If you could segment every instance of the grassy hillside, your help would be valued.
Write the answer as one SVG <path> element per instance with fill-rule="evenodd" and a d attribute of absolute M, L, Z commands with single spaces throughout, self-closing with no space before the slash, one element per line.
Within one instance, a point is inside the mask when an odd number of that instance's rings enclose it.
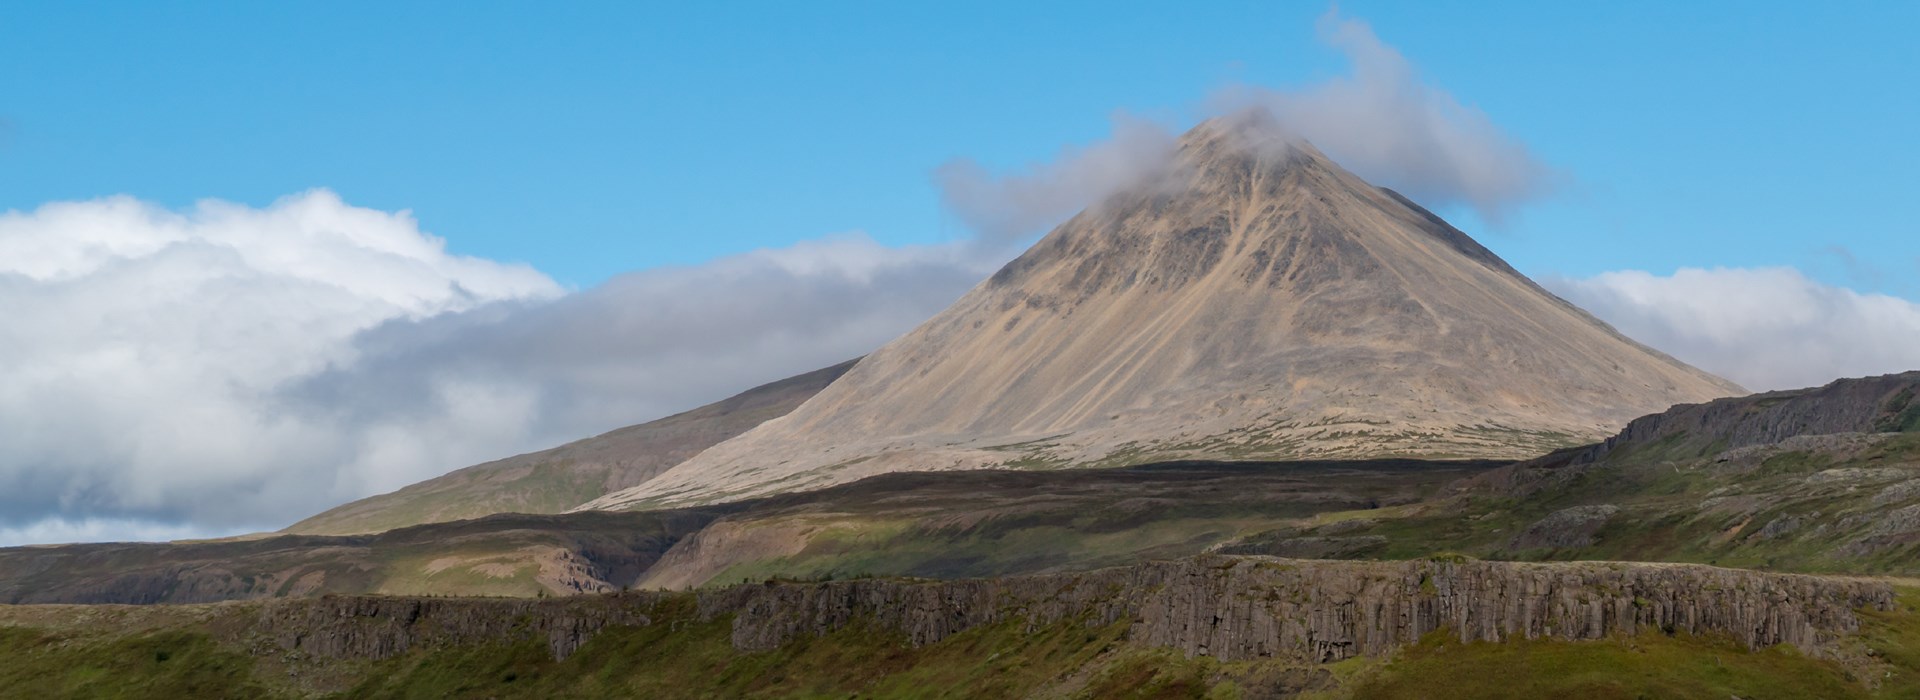
<path fill-rule="evenodd" d="M 1327 514 L 1246 538 L 1226 549 L 1238 553 L 1284 553 L 1291 544 L 1331 534 L 1379 542 L 1366 556 L 1396 559 L 1449 550 L 1488 559 L 1670 561 L 1793 572 L 1920 575 L 1920 432 L 1805 436 L 1776 444 L 1722 451 L 1675 449 L 1676 440 L 1637 447 L 1585 466 L 1546 462 L 1517 465 L 1468 481 L 1449 497 L 1405 508 Z"/>
<path fill-rule="evenodd" d="M 1254 533 L 1336 512 L 1367 511 L 1415 503 L 1439 491 L 1443 485 L 1501 466 L 1497 462 L 1378 460 L 1363 462 L 1182 463 L 1087 471 L 993 471 L 890 474 L 820 491 L 765 499 L 715 522 L 664 557 L 638 584 L 642 587 L 678 588 L 783 577 L 806 579 L 876 575 L 952 578 L 1091 569 L 1150 560 L 1188 557 Z M 1332 557 L 1332 550 L 1294 555 Z"/>

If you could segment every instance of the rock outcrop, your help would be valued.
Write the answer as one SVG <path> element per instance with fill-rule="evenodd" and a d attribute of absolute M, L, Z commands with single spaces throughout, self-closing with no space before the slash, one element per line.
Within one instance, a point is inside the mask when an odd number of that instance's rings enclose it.
<path fill-rule="evenodd" d="M 1095 625 L 1128 622 L 1134 642 L 1231 660 L 1277 657 L 1322 662 L 1386 652 L 1437 630 L 1449 630 L 1464 641 L 1551 637 L 1573 640 L 1652 632 L 1726 635 L 1754 648 L 1786 643 L 1818 655 L 1837 637 L 1857 630 L 1856 608 L 1890 608 L 1893 594 L 1885 584 L 1685 565 L 1602 563 L 1527 564 L 1471 561 L 1334 562 L 1230 557 L 1205 557 L 1073 575 L 1021 577 L 1001 580 L 918 583 L 879 580 L 731 588 L 701 596 L 704 615 L 735 614 L 734 644 L 741 649 L 771 649 L 802 635 L 821 634 L 862 619 L 902 632 L 912 644 L 928 644 L 979 625 L 1016 621 L 1035 626 L 1076 619 Z"/>
<path fill-rule="evenodd" d="M 1521 533 L 1508 542 L 1507 549 L 1513 551 L 1577 548 L 1591 546 L 1597 533 L 1620 509 L 1616 506 L 1608 504 L 1576 506 L 1557 511 L 1530 525 Z"/>
<path fill-rule="evenodd" d="M 542 638 L 555 659 L 565 659 L 599 631 L 614 626 L 640 626 L 652 623 L 647 612 L 661 597 L 652 593 L 633 596 L 602 596 L 561 599 L 447 599 L 350 596 L 330 596 L 314 599 L 283 599 L 262 604 L 245 629 L 256 653 L 289 652 L 330 659 L 386 659 L 411 650 Z"/>
<path fill-rule="evenodd" d="M 686 610 L 685 595 L 697 596 L 697 616 L 707 621 L 732 616 L 732 644 L 744 651 L 765 650 L 863 622 L 900 634 L 912 645 L 926 645 L 984 625 L 1127 624 L 1131 642 L 1228 660 L 1275 658 L 1318 663 L 1385 653 L 1441 629 L 1465 641 L 1522 638 L 1594 639 L 1616 634 L 1679 633 L 1727 636 L 1753 648 L 1786 643 L 1816 656 L 1830 651 L 1836 639 L 1859 629 L 1855 609 L 1891 609 L 1891 587 L 1874 581 L 1754 572 L 1692 565 L 1601 563 L 1528 564 L 1472 561 L 1345 562 L 1210 556 L 1083 573 L 949 581 L 861 580 L 833 582 L 748 584 L 692 594 L 649 592 L 553 599 L 415 599 L 341 596 L 227 605 L 234 633 L 261 655 L 296 653 L 328 658 L 382 659 L 423 648 L 518 639 L 542 639 L 557 658 L 571 654 L 596 633 L 612 626 L 652 624 L 669 605 Z"/>

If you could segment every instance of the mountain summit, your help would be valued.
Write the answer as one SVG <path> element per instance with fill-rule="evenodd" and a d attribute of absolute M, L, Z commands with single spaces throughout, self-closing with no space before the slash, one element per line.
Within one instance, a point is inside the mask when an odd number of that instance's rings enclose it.
<path fill-rule="evenodd" d="M 1522 457 L 1607 436 L 1635 417 L 1683 403 L 1742 393 L 1741 388 L 1645 347 L 1540 287 L 1463 233 L 1401 195 L 1367 183 L 1257 114 L 1209 121 L 1184 134 L 1166 172 L 1073 217 L 939 315 L 877 351 L 798 409 L 708 450 L 643 484 L 590 502 L 583 509 L 720 501 L 825 486 L 884 472 L 989 467 L 1040 468 L 1119 465 L 1178 458 L 1247 459 L 1426 457 Z"/>

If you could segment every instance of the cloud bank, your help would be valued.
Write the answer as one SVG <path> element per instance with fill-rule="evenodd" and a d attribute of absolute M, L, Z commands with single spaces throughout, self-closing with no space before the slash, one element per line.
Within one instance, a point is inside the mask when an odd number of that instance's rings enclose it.
<path fill-rule="evenodd" d="M 979 280 L 991 264 L 956 247 L 887 248 L 855 234 L 742 255 L 701 266 L 634 273 L 572 295 L 532 268 L 449 254 L 408 215 L 352 207 L 325 190 L 287 197 L 263 209 L 210 200 L 178 213 L 125 197 L 56 204 L 0 215 L 0 363 L 0 544 L 102 539 L 202 536 L 276 527 L 352 498 L 395 488 L 471 463 L 536 449 L 698 405 L 747 387 L 863 354 L 927 317 Z"/>
<path fill-rule="evenodd" d="M 1350 74 L 1291 90 L 1238 84 L 1218 91 L 1206 100 L 1203 116 L 1225 116 L 1256 108 L 1267 110 L 1288 133 L 1306 139 L 1345 167 L 1373 183 L 1389 187 L 1429 206 L 1465 204 L 1490 223 L 1501 223 L 1513 207 L 1549 193 L 1557 174 L 1497 127 L 1484 112 L 1464 104 L 1442 89 L 1423 81 L 1417 69 L 1393 47 L 1382 42 L 1365 22 L 1329 12 L 1316 24 L 1319 39 L 1348 58 Z M 1109 196 L 1165 172 L 1178 140 L 1168 126 L 1119 114 L 1109 139 L 1084 146 L 1064 148 L 1053 161 L 1031 164 L 1016 172 L 996 175 L 970 159 L 955 160 L 935 171 L 945 204 L 986 241 L 1014 241 L 1037 234 Z"/>
<path fill-rule="evenodd" d="M 1814 281 L 1794 268 L 1683 269 L 1664 277 L 1641 271 L 1610 272 L 1586 279 L 1545 279 L 1544 285 L 1634 338 L 1755 391 L 1817 386 L 1842 377 L 1866 376 L 1920 369 L 1920 304 L 1893 296 L 1863 293 Z"/>

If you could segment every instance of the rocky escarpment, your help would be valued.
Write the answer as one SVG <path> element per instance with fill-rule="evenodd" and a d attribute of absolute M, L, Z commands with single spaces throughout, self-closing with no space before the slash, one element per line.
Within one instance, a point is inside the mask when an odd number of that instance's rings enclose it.
<path fill-rule="evenodd" d="M 741 650 L 764 650 L 859 623 L 898 633 L 914 646 L 930 644 L 975 627 L 1007 623 L 1036 628 L 1057 623 L 1126 624 L 1131 642 L 1228 660 L 1272 658 L 1317 662 L 1381 654 L 1441 629 L 1468 641 L 1525 638 L 1594 639 L 1614 634 L 1679 633 L 1723 635 L 1755 648 L 1786 643 L 1817 656 L 1830 650 L 1837 639 L 1858 629 L 1857 608 L 1888 609 L 1894 604 L 1891 588 L 1878 582 L 1679 565 L 1604 563 L 1531 564 L 1465 561 L 1342 562 L 1211 556 L 1083 573 L 949 581 L 865 580 L 816 583 L 750 584 L 692 594 L 651 592 L 541 600 L 477 599 L 411 599 L 337 596 L 225 606 L 228 633 L 262 656 L 298 654 L 322 658 L 383 659 L 418 649 L 490 641 L 540 639 L 557 658 L 571 654 L 601 629 L 686 618 L 690 594 L 700 620 L 732 617 L 732 643 Z"/>
<path fill-rule="evenodd" d="M 1617 434 L 1599 443 L 1561 450 L 1468 479 L 1454 486 L 1456 491 L 1490 490 L 1512 497 L 1522 497 L 1564 482 L 1594 467 L 1629 460 L 1683 460 L 1719 455 L 1721 461 L 1770 452 L 1768 447 L 1798 442 L 1810 450 L 1856 447 L 1863 436 L 1880 433 L 1920 432 L 1920 371 L 1872 377 L 1841 379 L 1820 387 L 1720 399 L 1706 403 L 1677 405 L 1665 411 L 1633 420 Z"/>
<path fill-rule="evenodd" d="M 1777 443 L 1794 437 L 1854 433 L 1920 431 L 1920 371 L 1872 377 L 1841 379 L 1821 387 L 1721 399 L 1706 403 L 1679 405 L 1664 412 L 1635 419 L 1616 436 L 1572 454 L 1572 464 L 1599 461 L 1614 453 L 1665 443 L 1671 449 L 1699 452 L 1712 448 L 1723 450 Z"/>
<path fill-rule="evenodd" d="M 1077 618 L 1097 625 L 1128 621 L 1134 642 L 1231 660 L 1277 657 L 1322 662 L 1386 652 L 1437 630 L 1450 630 L 1464 641 L 1551 637 L 1573 640 L 1650 632 L 1727 635 L 1753 648 L 1785 643 L 1818 655 L 1837 637 L 1857 630 L 1856 607 L 1890 608 L 1892 591 L 1883 584 L 1694 566 L 1602 563 L 1530 564 L 1467 561 L 1341 562 L 1229 557 L 1205 557 L 1080 574 L 936 583 L 853 581 L 802 586 L 738 587 L 701 596 L 704 615 L 735 614 L 733 643 L 742 649 L 766 649 L 867 618 L 905 634 L 912 644 L 927 644 L 976 626 L 1014 620 L 1037 626 Z"/>
<path fill-rule="evenodd" d="M 255 654 L 276 655 L 287 652 L 327 659 L 383 659 L 401 655 L 412 649 L 457 646 L 535 639 L 543 640 L 556 660 L 566 658 L 599 631 L 614 626 L 651 625 L 650 613 L 662 599 L 657 593 L 619 596 L 594 596 L 565 599 L 434 599 L 352 596 L 330 596 L 308 600 L 286 599 L 264 603 L 254 615 L 246 615 L 243 637 L 251 642 Z"/>

